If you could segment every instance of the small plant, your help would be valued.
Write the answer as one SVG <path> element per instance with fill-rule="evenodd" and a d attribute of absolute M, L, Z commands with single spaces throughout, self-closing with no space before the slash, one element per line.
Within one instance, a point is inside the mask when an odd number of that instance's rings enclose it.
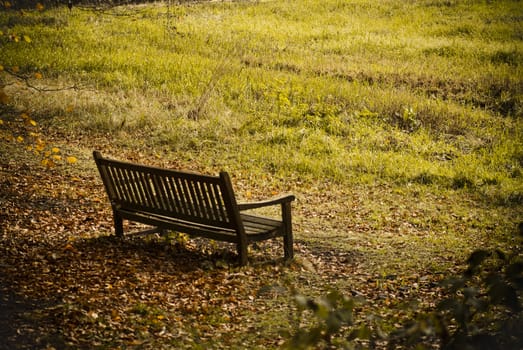
<path fill-rule="evenodd" d="M 418 348 L 424 348 L 421 344 L 429 337 L 435 337 L 439 339 L 442 349 L 518 349 L 523 348 L 523 337 L 521 333 L 523 326 L 522 302 L 523 294 L 523 263 L 521 247 L 522 236 L 520 223 L 520 236 L 515 249 L 508 254 L 500 250 L 476 250 L 469 257 L 467 261 L 468 267 L 461 276 L 447 279 L 444 284 L 447 290 L 447 297 L 440 301 L 435 311 L 410 322 L 403 328 L 391 334 L 389 341 L 389 346 L 403 344 Z"/>
<path fill-rule="evenodd" d="M 523 285 L 523 260 L 522 256 L 523 224 L 519 224 L 520 235 L 518 244 L 512 253 L 505 253 L 500 250 L 475 250 L 466 261 L 468 266 L 461 276 L 448 278 L 443 284 L 447 292 L 447 297 L 439 301 L 435 310 L 408 320 L 402 328 L 385 335 L 377 323 L 365 324 L 354 317 L 355 300 L 345 296 L 338 291 L 333 291 L 325 296 L 314 299 L 297 294 L 295 300 L 298 307 L 298 314 L 295 333 L 287 343 L 287 347 L 292 349 L 325 348 L 338 348 L 351 349 L 362 348 L 365 342 L 369 349 L 374 349 L 378 341 L 386 342 L 389 349 L 404 348 L 427 349 L 439 342 L 441 349 L 449 350 L 468 349 L 523 349 L 523 315 L 522 311 Z M 316 318 L 309 327 L 301 325 L 306 322 L 307 311 Z M 367 320 L 373 320 L 372 315 L 367 315 Z"/>
<path fill-rule="evenodd" d="M 328 294 L 315 299 L 299 294 L 295 294 L 295 300 L 298 307 L 298 316 L 296 320 L 296 331 L 290 340 L 286 343 L 286 347 L 290 349 L 306 349 L 311 347 L 318 348 L 341 348 L 348 349 L 361 348 L 361 344 L 357 340 L 367 342 L 369 349 L 374 347 L 375 342 L 379 339 L 383 339 L 384 335 L 379 326 L 373 327 L 364 323 L 355 323 L 354 312 L 355 307 L 361 300 L 348 297 L 335 290 Z M 313 321 L 309 328 L 300 325 L 306 318 L 307 313 L 312 314 L 316 322 Z M 372 321 L 372 316 L 367 318 Z"/>

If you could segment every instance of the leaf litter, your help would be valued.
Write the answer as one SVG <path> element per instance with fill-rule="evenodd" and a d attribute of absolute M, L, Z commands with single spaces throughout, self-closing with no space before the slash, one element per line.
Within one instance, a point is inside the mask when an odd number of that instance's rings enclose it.
<path fill-rule="evenodd" d="M 296 232 L 310 231 L 311 239 L 295 239 L 296 260 L 291 263 L 283 263 L 281 242 L 266 242 L 252 248 L 249 254 L 250 265 L 242 268 L 237 266 L 233 245 L 201 239 L 193 239 L 183 242 L 158 236 L 116 238 L 112 234 L 112 215 L 100 182 L 93 171 L 72 175 L 61 168 L 45 169 L 22 162 L 6 161 L 1 164 L 0 198 L 1 206 L 0 284 L 1 300 L 0 334 L 4 340 L 0 348 L 88 348 L 93 347 L 160 348 L 225 348 L 236 347 L 259 348 L 279 348 L 292 327 L 291 319 L 296 310 L 291 297 L 296 292 L 318 297 L 332 288 L 338 288 L 348 295 L 368 300 L 359 310 L 363 315 L 371 313 L 398 325 L 416 307 L 430 307 L 439 295 L 438 282 L 443 276 L 427 271 L 413 271 L 403 275 L 378 273 L 379 257 L 368 253 L 373 249 L 345 249 L 323 243 L 322 236 L 344 228 L 342 224 L 324 225 L 362 203 L 354 202 L 346 208 L 335 208 L 324 205 L 334 194 L 318 189 L 319 198 L 303 193 L 295 214 Z M 368 234 L 373 228 L 362 219 L 346 229 L 355 237 L 345 236 L 338 237 L 356 246 L 365 244 L 356 236 Z M 246 197 L 255 198 L 264 194 L 251 187 Z M 140 225 L 135 224 L 125 230 L 141 229 Z M 240 192 L 249 186 L 240 184 Z"/>

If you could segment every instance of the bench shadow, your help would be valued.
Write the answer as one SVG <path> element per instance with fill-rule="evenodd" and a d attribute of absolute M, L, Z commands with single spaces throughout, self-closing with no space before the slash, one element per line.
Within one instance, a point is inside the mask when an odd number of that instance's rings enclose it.
<path fill-rule="evenodd" d="M 239 260 L 235 244 L 194 237 L 180 239 L 153 234 L 127 233 L 123 238 L 112 235 L 105 235 L 74 242 L 73 250 L 84 256 L 86 252 L 93 260 L 102 260 L 111 261 L 115 260 L 132 262 L 135 270 L 157 272 L 175 275 L 181 273 L 188 273 L 193 271 L 210 270 L 217 268 L 239 268 Z M 278 240 L 273 240 L 250 246 L 248 259 L 250 267 L 266 264 L 276 264 L 283 263 L 283 243 Z"/>
<path fill-rule="evenodd" d="M 180 285 L 193 285 L 196 280 L 223 274 L 223 270 L 234 269 L 239 265 L 237 255 L 234 251 L 234 245 L 210 248 L 205 246 L 205 242 L 192 241 L 181 244 L 170 242 L 161 237 L 147 236 L 126 236 L 124 239 L 109 235 L 66 242 L 55 241 L 51 244 L 38 241 L 30 254 L 16 256 L 17 264 L 0 266 L 0 345 L 0 349 L 27 349 L 46 348 L 50 345 L 54 348 L 67 348 L 61 328 L 64 322 L 61 318 L 69 304 L 76 307 L 89 305 L 86 295 L 110 298 L 114 303 L 118 296 L 112 293 L 118 288 L 118 293 L 131 294 L 138 290 L 146 292 L 155 289 L 159 283 L 173 287 Z M 263 259 L 253 258 L 252 263 L 263 263 Z"/>
<path fill-rule="evenodd" d="M 52 307 L 53 302 L 46 300 L 27 298 L 11 290 L 10 286 L 6 286 L 4 281 L 0 280 L 0 349 L 10 350 L 13 349 L 28 349 L 45 348 L 45 344 L 42 340 L 47 336 L 41 332 L 39 322 L 30 315 L 36 310 L 48 307 Z"/>

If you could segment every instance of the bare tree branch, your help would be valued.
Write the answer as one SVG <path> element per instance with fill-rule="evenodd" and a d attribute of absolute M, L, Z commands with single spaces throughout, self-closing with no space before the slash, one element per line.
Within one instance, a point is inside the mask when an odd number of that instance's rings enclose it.
<path fill-rule="evenodd" d="M 36 91 L 41 92 L 55 92 L 69 90 L 79 90 L 83 88 L 82 86 L 75 84 L 70 86 L 62 87 L 55 87 L 51 88 L 47 87 L 43 87 L 35 85 L 31 82 L 31 76 L 19 74 L 11 70 L 5 69 L 1 72 L 3 72 L 14 78 L 19 82 L 24 82 L 25 86 Z M 9 85 L 13 85 L 15 83 L 6 83 L 4 84 L 0 84 L 1 88 Z"/>

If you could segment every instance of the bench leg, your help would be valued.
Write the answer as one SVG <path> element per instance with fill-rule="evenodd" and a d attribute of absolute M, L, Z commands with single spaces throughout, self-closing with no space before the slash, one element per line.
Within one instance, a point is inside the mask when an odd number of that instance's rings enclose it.
<path fill-rule="evenodd" d="M 291 204 L 288 202 L 282 205 L 282 217 L 284 228 L 284 233 L 283 237 L 284 241 L 284 255 L 285 259 L 292 259 L 294 255 L 293 252 L 293 242 L 292 223 L 291 208 Z"/>
<path fill-rule="evenodd" d="M 237 249 L 239 257 L 240 266 L 244 266 L 247 265 L 247 255 L 248 257 L 247 244 L 245 243 L 238 243 L 237 245 Z"/>
<path fill-rule="evenodd" d="M 294 255 L 293 250 L 293 241 L 292 232 L 287 232 L 284 236 L 284 258 L 288 260 L 293 259 Z"/>
<path fill-rule="evenodd" d="M 115 234 L 118 237 L 123 237 L 123 220 L 119 214 L 115 211 L 113 213 L 114 222 Z"/>

